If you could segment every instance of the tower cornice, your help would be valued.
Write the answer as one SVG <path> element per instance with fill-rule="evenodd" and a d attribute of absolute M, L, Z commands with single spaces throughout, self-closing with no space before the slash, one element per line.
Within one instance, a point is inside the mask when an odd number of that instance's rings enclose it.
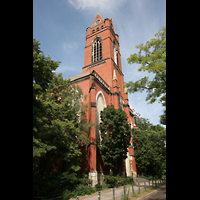
<path fill-rule="evenodd" d="M 106 30 L 110 30 L 110 31 L 118 44 L 119 46 L 119 43 L 116 37 L 117 35 L 119 38 L 118 34 L 115 33 L 113 29 L 109 26 L 105 26 L 102 30 L 101 28 L 100 30 L 90 34 L 86 36 L 86 40 L 90 38 L 91 37 L 97 36 L 97 35 Z M 90 28 L 88 26 L 87 30 L 89 28 L 89 29 L 93 29 L 94 28 Z"/>

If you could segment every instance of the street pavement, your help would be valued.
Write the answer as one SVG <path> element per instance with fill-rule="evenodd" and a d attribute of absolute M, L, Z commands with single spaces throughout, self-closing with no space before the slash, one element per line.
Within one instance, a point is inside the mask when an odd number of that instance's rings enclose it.
<path fill-rule="evenodd" d="M 109 188 L 111 189 L 103 190 L 101 191 L 100 196 L 100 200 L 113 200 L 113 188 Z M 123 186 L 118 187 L 120 188 L 115 188 L 115 200 L 121 200 L 122 195 L 124 194 L 124 190 Z M 99 200 L 98 197 L 98 192 L 95 193 L 91 195 L 80 196 L 79 199 L 80 200 Z M 139 180 L 140 184 L 140 190 L 141 192 L 145 190 L 144 183 L 144 182 L 140 181 Z M 129 195 L 132 195 L 132 186 L 128 185 L 130 186 L 126 186 L 127 192 L 129 189 Z M 137 184 L 133 186 L 134 192 L 137 192 L 139 189 L 138 184 Z M 145 183 L 146 188 L 149 187 L 149 182 L 145 182 Z M 152 180 L 150 183 L 150 186 L 152 186 Z M 74 198 L 70 200 L 77 200 L 75 199 Z M 152 200 L 154 199 L 150 199 L 148 200 Z M 164 200 L 163 198 L 162 200 Z"/>
<path fill-rule="evenodd" d="M 166 200 L 166 186 L 165 186 L 161 188 L 155 192 L 151 194 L 140 199 L 141 200 Z"/>

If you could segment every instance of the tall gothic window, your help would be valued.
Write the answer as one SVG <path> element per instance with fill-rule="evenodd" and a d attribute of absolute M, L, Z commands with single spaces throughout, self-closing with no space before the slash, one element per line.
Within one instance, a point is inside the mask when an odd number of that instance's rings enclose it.
<path fill-rule="evenodd" d="M 102 38 L 98 37 L 93 41 L 92 46 L 92 63 L 95 62 L 102 60 L 102 46 L 101 39 Z"/>
<path fill-rule="evenodd" d="M 114 57 L 114 61 L 117 66 L 118 64 L 118 50 L 117 45 L 114 39 L 113 44 Z"/>
<path fill-rule="evenodd" d="M 101 145 L 102 137 L 101 139 L 101 134 L 98 126 L 100 123 L 101 121 L 102 123 L 100 116 L 100 112 L 104 110 L 103 109 L 106 107 L 106 103 L 103 93 L 100 91 L 99 91 L 96 96 L 96 142 L 99 142 Z"/>

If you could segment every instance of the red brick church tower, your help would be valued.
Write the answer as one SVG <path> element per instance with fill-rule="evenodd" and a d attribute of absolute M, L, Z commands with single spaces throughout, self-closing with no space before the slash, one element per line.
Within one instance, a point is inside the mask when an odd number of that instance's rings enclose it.
<path fill-rule="evenodd" d="M 134 114 L 132 110 L 129 108 L 128 95 L 125 88 L 123 88 L 124 82 L 124 74 L 122 73 L 121 58 L 119 43 L 119 36 L 115 32 L 112 18 L 103 19 L 98 13 L 93 22 L 92 26 L 86 29 L 86 42 L 85 51 L 84 66 L 82 69 L 82 73 L 70 78 L 72 84 L 74 83 L 79 85 L 82 89 L 83 95 L 87 94 L 87 100 L 83 99 L 83 104 L 89 103 L 88 104 L 87 120 L 100 124 L 100 111 L 104 109 L 107 105 L 113 105 L 116 109 L 120 107 L 127 113 L 128 121 L 132 127 L 136 128 Z M 102 161 L 95 142 L 102 140 L 97 126 L 90 128 L 89 134 L 90 144 L 87 152 L 82 148 L 82 157 L 81 170 L 89 172 L 89 178 L 93 180 L 93 186 L 99 182 L 102 183 L 103 178 L 104 164 Z M 136 174 L 136 167 L 134 155 L 134 150 L 132 138 L 131 137 L 129 150 L 125 161 L 125 166 L 122 172 L 123 176 L 131 176 Z"/>

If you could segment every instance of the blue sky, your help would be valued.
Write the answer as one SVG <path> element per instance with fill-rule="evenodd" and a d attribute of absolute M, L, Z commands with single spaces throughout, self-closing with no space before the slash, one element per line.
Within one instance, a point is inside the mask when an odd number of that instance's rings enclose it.
<path fill-rule="evenodd" d="M 159 29 L 166 25 L 166 0 L 84 0 L 33 0 L 33 38 L 40 41 L 41 45 L 41 49 L 45 54 L 50 56 L 53 60 L 61 62 L 59 67 L 56 71 L 56 73 L 62 73 L 64 79 L 82 73 L 82 68 L 84 65 L 84 50 L 86 42 L 86 28 L 91 26 L 97 13 L 99 13 L 104 19 L 107 18 L 112 17 L 116 33 L 119 35 L 120 48 L 122 63 L 122 69 L 125 82 L 135 81 L 144 76 L 148 76 L 153 79 L 153 75 L 146 72 L 140 72 L 136 70 L 141 66 L 138 64 L 128 64 L 127 59 L 132 54 L 139 51 L 134 47 L 139 44 L 144 43 L 154 37 L 155 33 L 157 33 Z M 139 92 L 132 94 L 128 94 L 130 107 L 154 124 L 159 124 L 159 117 L 163 112 L 163 107 L 157 101 L 153 104 L 148 104 L 145 100 L 146 96 L 146 92 Z"/>

